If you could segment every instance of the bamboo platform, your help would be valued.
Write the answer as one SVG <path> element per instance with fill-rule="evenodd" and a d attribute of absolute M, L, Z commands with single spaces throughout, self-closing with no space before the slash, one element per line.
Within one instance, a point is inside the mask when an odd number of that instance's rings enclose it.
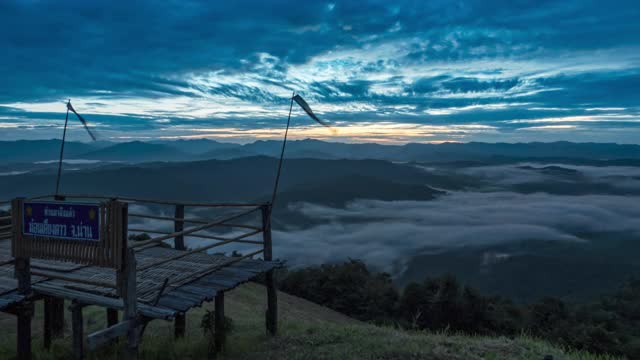
<path fill-rule="evenodd" d="M 185 333 L 185 315 L 189 310 L 215 300 L 215 352 L 223 351 L 225 344 L 224 317 L 224 293 L 264 273 L 268 306 L 264 317 L 267 333 L 275 336 L 277 329 L 277 297 L 273 270 L 281 266 L 281 262 L 272 260 L 271 204 L 213 203 L 189 203 L 148 199 L 119 198 L 91 195 L 55 196 L 57 207 L 82 201 L 84 206 L 92 206 L 100 216 L 100 237 L 97 243 L 60 240 L 50 237 L 25 235 L 23 228 L 24 198 L 13 199 L 11 216 L 0 217 L 0 311 L 17 315 L 17 353 L 19 359 L 31 359 L 31 324 L 35 302 L 44 300 L 44 348 L 50 348 L 52 338 L 61 337 L 65 299 L 70 303 L 74 359 L 84 359 L 85 346 L 93 350 L 110 343 L 118 337 L 127 337 L 127 345 L 123 350 L 124 359 L 136 359 L 139 345 L 149 320 L 174 320 L 175 337 L 183 337 Z M 85 337 L 81 309 L 93 305 L 107 309 L 107 327 Z M 212 254 L 214 248 L 241 243 L 245 253 L 240 255 L 234 251 L 230 257 L 219 252 Z M 185 241 L 188 237 L 197 246 L 187 248 Z M 148 209 L 144 212 L 128 212 L 129 206 L 136 206 L 135 210 Z M 141 234 L 151 234 L 156 237 L 148 236 L 136 239 Z M 37 199 L 45 199 L 53 196 L 44 196 Z"/>
<path fill-rule="evenodd" d="M 137 289 L 139 309 L 142 315 L 151 318 L 168 320 L 206 302 L 212 301 L 218 293 L 230 290 L 254 278 L 259 274 L 280 266 L 280 262 L 244 259 L 229 263 L 235 259 L 227 256 L 202 253 L 194 253 L 176 260 L 171 260 L 159 265 L 137 272 Z M 32 289 L 37 294 L 77 301 L 85 305 L 97 305 L 114 309 L 122 309 L 122 302 L 118 300 L 115 288 L 82 283 L 83 281 L 115 283 L 115 272 L 106 268 L 88 266 L 45 260 L 34 260 L 32 264 L 33 272 L 41 275 L 32 277 Z M 10 252 L 10 240 L 0 241 L 0 263 L 4 263 L 0 268 L 0 310 L 13 306 L 25 298 L 17 293 L 17 282 L 13 277 L 14 269 Z M 182 251 L 155 245 L 136 252 L 139 268 L 174 256 Z M 211 266 L 216 270 L 202 275 L 198 275 Z M 48 278 L 47 274 L 57 277 L 65 277 L 65 280 Z M 161 286 L 166 280 L 170 284 L 162 290 Z"/>

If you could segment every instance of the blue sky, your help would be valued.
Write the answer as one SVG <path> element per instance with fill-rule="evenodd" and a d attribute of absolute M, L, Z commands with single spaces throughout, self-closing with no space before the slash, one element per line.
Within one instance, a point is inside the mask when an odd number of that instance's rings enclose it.
<path fill-rule="evenodd" d="M 320 117 L 336 125 L 336 135 L 310 122 L 298 108 L 294 113 L 292 137 L 343 141 L 393 143 L 459 141 L 519 142 L 557 140 L 640 143 L 640 1 L 368 1 L 228 1 L 152 0 L 104 1 L 4 0 L 0 2 L 0 45 L 4 50 L 0 62 L 0 140 L 59 138 L 67 99 L 92 123 L 101 140 L 205 138 L 238 142 L 281 138 L 292 91 L 300 93 Z M 75 140 L 89 140 L 76 120 L 69 136 Z"/>

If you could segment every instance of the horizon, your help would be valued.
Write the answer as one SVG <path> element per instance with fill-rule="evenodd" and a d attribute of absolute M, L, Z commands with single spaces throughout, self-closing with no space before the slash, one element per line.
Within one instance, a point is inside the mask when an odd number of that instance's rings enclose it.
<path fill-rule="evenodd" d="M 386 143 L 368 142 L 357 142 L 337 141 L 333 139 L 301 138 L 292 139 L 288 138 L 287 143 L 311 141 L 352 145 L 369 145 L 394 146 L 417 145 L 437 145 L 454 144 L 459 145 L 476 144 L 499 145 L 497 144 L 514 145 L 551 144 L 563 143 L 579 145 L 587 145 L 591 144 L 600 145 L 633 146 L 640 146 L 640 143 L 601 142 L 560 140 L 550 141 L 520 141 L 516 142 L 500 141 L 495 142 L 475 141 L 452 141 L 424 142 Z M 282 139 L 252 139 L 244 142 L 236 141 L 228 141 L 212 138 L 170 138 L 172 139 L 159 138 L 137 139 L 120 138 L 108 140 L 100 139 L 94 142 L 81 139 L 67 140 L 65 142 L 71 142 L 88 144 L 106 142 L 116 144 L 138 142 L 144 143 L 159 142 L 198 141 L 207 141 L 216 142 L 222 144 L 245 145 L 262 142 L 282 142 Z M 61 138 L 53 138 L 33 139 L 0 140 L 0 142 L 33 141 L 61 141 Z"/>
<path fill-rule="evenodd" d="M 561 141 L 638 144 L 640 69 L 639 7 L 636 2 L 596 3 L 577 1 L 550 3 L 488 4 L 477 1 L 416 3 L 402 1 L 389 4 L 370 0 L 365 6 L 318 0 L 299 10 L 289 1 L 237 5 L 203 2 L 158 3 L 148 0 L 132 4 L 120 2 L 42 1 L 11 0 L 2 4 L 0 26 L 5 34 L 0 43 L 9 55 L 0 60 L 0 75 L 7 80 L 0 84 L 0 125 L 4 140 L 57 138 L 61 136 L 67 98 L 91 124 L 101 140 L 117 141 L 204 138 L 237 143 L 282 139 L 292 91 L 302 95 L 321 119 L 328 121 L 337 131 L 336 136 L 309 121 L 300 109 L 293 108 L 291 138 L 382 144 L 458 142 L 516 143 Z M 69 141 L 88 140 L 75 118 L 70 118 Z"/>

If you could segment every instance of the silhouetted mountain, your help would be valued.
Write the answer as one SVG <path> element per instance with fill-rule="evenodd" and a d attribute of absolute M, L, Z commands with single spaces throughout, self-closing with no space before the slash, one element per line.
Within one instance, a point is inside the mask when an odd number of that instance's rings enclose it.
<path fill-rule="evenodd" d="M 133 162 L 165 161 L 180 160 L 185 160 L 189 158 L 189 155 L 173 147 L 167 145 L 150 143 L 146 142 L 135 141 L 133 142 L 120 143 L 105 148 L 79 155 L 80 158 L 94 160 L 124 161 Z M 65 158 L 71 158 L 70 155 Z"/>
<path fill-rule="evenodd" d="M 286 156 L 290 158 L 341 159 L 375 159 L 404 162 L 444 163 L 449 162 L 511 162 L 519 160 L 560 159 L 576 162 L 612 161 L 619 159 L 636 162 L 640 160 L 640 145 L 622 145 L 618 144 L 561 142 L 545 143 L 461 143 L 384 145 L 372 143 L 366 144 L 348 144 L 307 139 L 288 142 Z M 259 141 L 244 145 L 229 143 L 220 143 L 209 139 L 120 143 L 68 143 L 69 152 L 65 151 L 66 158 L 84 158 L 130 162 L 159 161 L 173 161 L 201 159 L 228 159 L 259 155 L 278 157 L 283 143 L 275 140 Z M 5 163 L 56 159 L 59 149 L 59 140 L 48 141 L 21 141 L 0 143 L 0 149 Z"/>
<path fill-rule="evenodd" d="M 154 141 L 151 143 L 166 145 L 185 153 L 194 154 L 205 154 L 205 153 L 222 149 L 227 149 L 240 147 L 240 144 L 218 142 L 213 140 L 205 139 L 191 139 L 187 140 L 183 139 L 167 141 Z"/>
<path fill-rule="evenodd" d="M 16 162 L 27 162 L 57 160 L 59 157 L 61 144 L 60 140 L 51 139 L 53 140 L 29 140 L 7 141 L 0 141 L 0 161 L 5 163 Z M 67 141 L 65 144 L 65 158 L 72 158 L 84 153 L 97 150 L 100 146 L 93 143 L 73 142 Z"/>
<path fill-rule="evenodd" d="M 117 168 L 104 167 L 63 173 L 61 190 L 70 193 L 87 193 L 200 201 L 246 201 L 265 200 L 270 198 L 277 166 L 277 159 L 269 157 L 248 157 L 234 160 L 213 160 L 193 162 L 153 163 L 134 165 L 123 165 Z M 290 159 L 285 162 L 280 186 L 281 194 L 288 201 L 306 201 L 310 199 L 342 203 L 356 198 L 393 199 L 405 199 L 415 196 L 421 199 L 428 199 L 440 192 L 424 186 L 429 177 L 427 173 L 415 167 L 376 160 L 342 160 Z M 18 196 L 32 196 L 50 193 L 55 180 L 55 171 L 45 173 L 25 174 L 0 177 L 0 199 L 7 199 Z"/>

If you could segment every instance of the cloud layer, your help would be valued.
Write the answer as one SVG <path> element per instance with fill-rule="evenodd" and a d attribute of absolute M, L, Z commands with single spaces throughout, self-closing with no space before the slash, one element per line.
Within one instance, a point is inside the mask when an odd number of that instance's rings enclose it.
<path fill-rule="evenodd" d="M 94 1 L 10 0 L 0 3 L 0 44 L 7 55 L 0 60 L 0 127 L 7 138 L 55 137 L 62 122 L 63 101 L 72 97 L 76 108 L 87 115 L 105 138 L 142 137 L 225 137 L 237 140 L 278 137 L 292 90 L 302 93 L 321 116 L 333 122 L 345 138 L 355 141 L 406 141 L 479 140 L 488 141 L 573 140 L 638 142 L 628 130 L 637 130 L 640 113 L 637 95 L 640 82 L 639 4 L 634 1 L 495 2 L 477 1 L 392 1 L 340 2 L 310 1 L 301 6 L 291 0 L 238 2 L 182 1 Z M 307 129 L 298 118 L 293 136 L 329 137 L 322 129 Z M 72 138 L 83 135 L 72 131 Z"/>
<path fill-rule="evenodd" d="M 275 232 L 274 236 L 277 256 L 290 259 L 293 264 L 313 264 L 345 260 L 349 257 L 362 259 L 379 268 L 393 272 L 394 265 L 422 252 L 435 252 L 462 247 L 479 247 L 523 241 L 560 241 L 581 242 L 590 241 L 583 235 L 587 233 L 623 232 L 640 239 L 640 198 L 606 195 L 562 196 L 539 193 L 526 195 L 510 192 L 492 192 L 488 193 L 456 192 L 432 201 L 381 201 L 367 200 L 355 201 L 342 210 L 313 204 L 299 204 L 296 209 L 311 218 L 325 220 L 323 224 L 304 229 Z"/>

